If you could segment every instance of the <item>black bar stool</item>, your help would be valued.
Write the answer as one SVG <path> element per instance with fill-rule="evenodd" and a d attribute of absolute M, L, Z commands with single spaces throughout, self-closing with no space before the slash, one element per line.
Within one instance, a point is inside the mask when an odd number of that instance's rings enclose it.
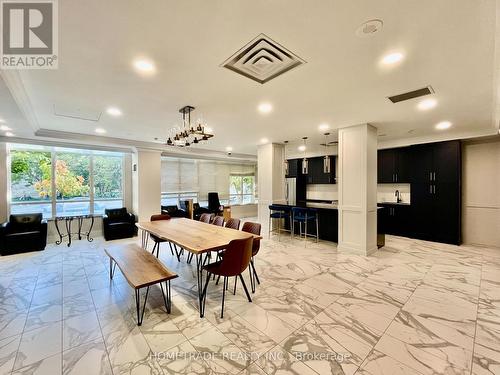
<path fill-rule="evenodd" d="M 270 205 L 269 208 L 270 212 L 269 219 L 268 238 L 269 236 L 269 239 L 272 232 L 277 231 L 278 233 L 278 240 L 280 240 L 280 235 L 282 231 L 288 232 L 292 233 L 292 230 L 284 229 L 281 225 L 281 220 L 288 217 L 291 221 L 291 211 L 288 206 L 274 205 Z M 272 223 L 273 219 L 278 219 L 278 226 L 276 229 L 272 229 Z M 290 220 L 290 226 L 292 223 Z"/>
<path fill-rule="evenodd" d="M 302 234 L 304 233 L 304 239 L 306 240 L 308 236 L 311 237 L 315 237 L 317 243 L 319 240 L 319 234 L 318 229 L 319 227 L 317 210 L 309 208 L 293 207 L 292 210 L 292 237 L 294 233 L 295 222 L 299 222 L 299 237 L 302 237 Z M 309 221 L 314 221 L 316 228 L 316 234 L 314 235 L 308 234 L 307 229 Z M 302 230 L 302 226 L 304 223 L 304 232 Z"/>

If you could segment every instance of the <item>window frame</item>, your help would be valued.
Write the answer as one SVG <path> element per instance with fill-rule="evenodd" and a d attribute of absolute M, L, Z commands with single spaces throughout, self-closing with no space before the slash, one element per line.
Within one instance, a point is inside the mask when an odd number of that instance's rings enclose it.
<path fill-rule="evenodd" d="M 79 213 L 73 216 L 93 215 L 98 217 L 103 215 L 103 213 L 95 213 L 95 203 L 105 201 L 120 201 L 122 208 L 125 197 L 125 161 L 124 154 L 119 152 L 93 150 L 50 146 L 50 147 L 34 145 L 22 145 L 8 144 L 7 163 L 8 202 L 8 207 L 9 215 L 12 214 L 12 206 L 43 204 L 51 204 L 51 215 L 45 219 L 53 221 L 56 217 L 71 216 L 73 215 L 57 215 L 57 204 L 73 202 L 84 203 L 88 203 L 89 207 L 88 211 Z M 11 154 L 16 151 L 37 152 L 50 152 L 51 156 L 51 197 L 47 200 L 19 202 L 13 202 L 12 197 L 11 166 L 12 161 Z M 89 196 L 75 201 L 60 199 L 56 199 L 56 162 L 58 153 L 72 153 L 86 155 L 89 159 Z M 107 156 L 111 157 L 120 158 L 121 166 L 121 181 L 120 186 L 121 194 L 121 198 L 95 198 L 94 171 L 94 156 Z"/>

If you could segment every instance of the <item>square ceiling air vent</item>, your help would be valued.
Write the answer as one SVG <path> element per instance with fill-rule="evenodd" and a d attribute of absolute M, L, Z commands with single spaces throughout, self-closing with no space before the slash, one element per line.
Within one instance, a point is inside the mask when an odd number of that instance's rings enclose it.
<path fill-rule="evenodd" d="M 428 86 L 423 88 L 404 93 L 392 96 L 387 97 L 392 103 L 396 103 L 412 99 L 423 96 L 429 95 L 434 93 L 434 89 L 430 86 Z"/>
<path fill-rule="evenodd" d="M 302 59 L 281 45 L 264 34 L 260 34 L 224 62 L 222 66 L 246 77 L 263 84 L 292 69 L 306 62 Z"/>

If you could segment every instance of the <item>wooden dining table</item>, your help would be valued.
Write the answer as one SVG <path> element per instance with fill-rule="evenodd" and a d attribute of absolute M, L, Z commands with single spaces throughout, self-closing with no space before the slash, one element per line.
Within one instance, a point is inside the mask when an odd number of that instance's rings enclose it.
<path fill-rule="evenodd" d="M 222 227 L 185 218 L 172 218 L 169 220 L 164 220 L 141 222 L 136 223 L 137 228 L 142 231 L 142 246 L 146 249 L 148 235 L 151 234 L 163 240 L 179 246 L 186 251 L 196 257 L 196 263 L 198 294 L 198 300 L 200 311 L 200 317 L 204 316 L 203 305 L 203 265 L 208 259 L 208 254 L 213 251 L 221 250 L 227 248 L 231 240 L 252 238 L 257 239 L 262 239 L 262 237 L 257 235 L 229 228 Z M 205 260 L 202 258 L 205 253 Z"/>

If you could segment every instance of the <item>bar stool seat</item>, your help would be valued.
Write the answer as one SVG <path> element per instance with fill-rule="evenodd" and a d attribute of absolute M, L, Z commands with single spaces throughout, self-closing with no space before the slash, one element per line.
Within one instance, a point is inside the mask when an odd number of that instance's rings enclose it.
<path fill-rule="evenodd" d="M 280 240 L 281 231 L 290 232 L 291 234 L 291 230 L 285 229 L 281 226 L 281 219 L 289 218 L 291 223 L 291 211 L 290 207 L 286 206 L 278 205 L 270 205 L 269 208 L 270 212 L 269 219 L 269 223 L 268 236 L 270 237 L 271 233 L 275 231 L 278 232 L 278 240 Z M 272 222 L 273 218 L 278 220 L 278 225 L 276 229 L 272 229 Z"/>
<path fill-rule="evenodd" d="M 317 242 L 319 241 L 319 237 L 318 226 L 319 228 L 317 210 L 312 208 L 292 207 L 292 235 L 293 237 L 295 226 L 295 222 L 299 222 L 299 234 L 300 238 L 304 232 L 304 239 L 306 240 L 308 236 L 311 237 L 315 237 Z M 307 233 L 307 227 L 309 222 L 315 222 L 316 230 L 316 235 L 311 235 Z M 302 228 L 303 224 L 305 228 L 302 233 Z"/>

